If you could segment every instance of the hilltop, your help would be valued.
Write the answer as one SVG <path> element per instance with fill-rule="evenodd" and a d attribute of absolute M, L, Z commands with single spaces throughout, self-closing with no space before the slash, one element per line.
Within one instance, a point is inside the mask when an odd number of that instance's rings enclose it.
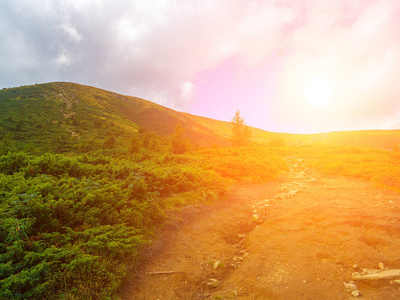
<path fill-rule="evenodd" d="M 137 97 L 123 95 L 97 88 L 68 82 L 54 82 L 13 88 L 7 88 L 0 90 L 0 152 L 4 153 L 4 147 L 12 146 L 15 150 L 29 152 L 83 152 L 99 147 L 104 140 L 111 136 L 115 136 L 117 144 L 122 145 L 127 144 L 130 137 L 141 130 L 153 132 L 162 137 L 168 137 L 173 134 L 178 123 L 182 126 L 184 135 L 193 145 L 202 147 L 217 146 L 230 146 L 231 123 L 176 111 Z M 286 145 L 321 145 L 363 147 L 385 149 L 393 149 L 400 141 L 400 130 L 373 130 L 303 134 L 275 133 L 252 127 L 253 141 L 258 143 L 277 146 Z"/>
<path fill-rule="evenodd" d="M 43 151 L 65 152 L 77 149 L 89 140 L 103 140 L 109 136 L 115 135 L 120 143 L 126 143 L 130 136 L 141 129 L 150 132 L 154 132 L 163 138 L 173 134 L 178 123 L 182 125 L 185 137 L 198 146 L 226 146 L 230 144 L 231 127 L 230 123 L 176 111 L 137 97 L 127 96 L 93 87 L 67 82 L 55 82 L 0 90 L 0 134 L 5 142 L 13 142 L 17 150 L 25 150 L 40 146 Z M 262 141 L 271 134 L 259 129 L 253 128 L 255 140 Z"/>

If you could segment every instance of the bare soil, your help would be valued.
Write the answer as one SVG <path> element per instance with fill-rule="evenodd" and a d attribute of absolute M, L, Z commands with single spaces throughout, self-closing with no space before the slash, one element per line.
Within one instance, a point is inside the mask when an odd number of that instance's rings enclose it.
<path fill-rule="evenodd" d="M 353 272 L 360 271 L 364 268 L 379 269 L 378 264 L 382 262 L 385 269 L 400 269 L 400 194 L 376 188 L 371 182 L 343 177 L 321 175 L 307 168 L 301 159 L 291 158 L 287 160 L 292 169 L 279 179 L 263 184 L 234 187 L 222 202 L 212 205 L 188 208 L 176 214 L 173 222 L 156 235 L 137 271 L 120 293 L 121 299 L 286 299 L 355 299 L 345 288 L 343 283 L 350 281 Z M 400 299 L 400 283 L 389 280 L 355 282 L 364 299 Z"/>

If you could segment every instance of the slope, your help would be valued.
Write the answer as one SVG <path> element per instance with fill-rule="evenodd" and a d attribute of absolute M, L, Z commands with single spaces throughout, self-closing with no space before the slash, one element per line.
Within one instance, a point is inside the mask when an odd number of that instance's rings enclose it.
<path fill-rule="evenodd" d="M 122 95 L 96 88 L 67 82 L 55 82 L 0 90 L 0 132 L 4 143 L 12 143 L 17 150 L 29 150 L 34 147 L 41 146 L 41 151 L 60 152 L 71 150 L 71 146 L 91 139 L 93 140 L 104 139 L 108 136 L 115 135 L 121 140 L 126 140 L 141 128 L 165 137 L 171 135 L 174 131 L 176 126 L 180 123 L 184 129 L 184 134 L 191 142 L 200 146 L 209 146 L 214 145 L 221 146 L 228 145 L 231 130 L 230 123 L 192 115 L 173 110 L 140 98 Z"/>
<path fill-rule="evenodd" d="M 42 152 L 68 152 L 87 148 L 88 144 L 99 145 L 109 136 L 115 136 L 119 144 L 127 144 L 129 138 L 141 128 L 150 132 L 156 132 L 159 136 L 167 137 L 173 133 L 178 123 L 184 128 L 184 134 L 193 144 L 204 147 L 213 146 L 226 146 L 230 144 L 231 128 L 230 122 L 226 122 L 176 111 L 137 97 L 126 96 L 97 88 L 68 82 L 54 82 L 0 90 L 0 153 L 5 153 L 7 148 L 18 150 Z M 254 142 L 275 145 L 312 145 L 317 144 L 391 149 L 400 143 L 400 130 L 391 130 L 334 132 L 314 134 L 294 134 L 270 132 L 256 128 L 252 128 Z"/>

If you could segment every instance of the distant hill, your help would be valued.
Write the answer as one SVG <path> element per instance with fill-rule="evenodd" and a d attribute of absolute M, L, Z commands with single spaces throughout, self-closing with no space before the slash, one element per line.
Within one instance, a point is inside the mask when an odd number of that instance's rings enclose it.
<path fill-rule="evenodd" d="M 360 130 L 358 131 L 342 131 L 323 133 L 304 135 L 295 135 L 289 139 L 291 144 L 300 145 L 319 145 L 342 146 L 352 147 L 371 148 L 387 150 L 398 150 L 396 149 L 400 144 L 400 130 Z"/>
<path fill-rule="evenodd" d="M 142 129 L 166 137 L 173 134 L 177 124 L 181 124 L 184 130 L 184 135 L 194 144 L 200 146 L 230 146 L 231 126 L 230 122 L 221 121 L 176 111 L 140 98 L 122 95 L 97 88 L 68 82 L 55 82 L 50 83 L 4 89 L 0 90 L 0 129 L 1 147 L 11 145 L 18 150 L 38 149 L 38 151 L 49 151 L 67 152 L 74 149 L 74 145 L 97 142 L 105 139 L 110 136 L 115 136 L 120 143 L 126 143 L 130 136 Z M 269 132 L 252 127 L 254 141 L 261 143 L 277 145 L 300 145 L 315 144 L 368 147 L 392 149 L 394 144 L 400 144 L 400 131 L 369 131 L 335 132 L 309 135 L 277 133 Z"/>
<path fill-rule="evenodd" d="M 55 82 L 0 90 L 0 134 L 4 143 L 14 143 L 15 148 L 22 149 L 41 146 L 42 150 L 60 148 L 60 144 L 68 144 L 92 138 L 96 140 L 105 138 L 110 135 L 114 135 L 120 139 L 127 138 L 141 128 L 148 131 L 153 131 L 162 136 L 167 136 L 173 133 L 177 124 L 181 122 L 186 136 L 194 143 L 204 145 L 224 145 L 228 143 L 227 139 L 229 123 L 193 116 L 175 111 L 139 98 L 122 95 L 96 88 L 67 82 Z M 224 137 L 220 132 L 225 132 Z"/>

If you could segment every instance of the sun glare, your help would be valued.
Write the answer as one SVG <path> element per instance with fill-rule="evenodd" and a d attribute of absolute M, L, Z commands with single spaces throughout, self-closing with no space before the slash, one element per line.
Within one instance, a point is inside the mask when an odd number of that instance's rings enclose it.
<path fill-rule="evenodd" d="M 306 100 L 313 106 L 316 107 L 321 107 L 325 106 L 330 103 L 333 97 L 333 91 L 332 87 L 329 82 L 320 78 L 309 81 L 305 86 L 304 92 Z"/>

